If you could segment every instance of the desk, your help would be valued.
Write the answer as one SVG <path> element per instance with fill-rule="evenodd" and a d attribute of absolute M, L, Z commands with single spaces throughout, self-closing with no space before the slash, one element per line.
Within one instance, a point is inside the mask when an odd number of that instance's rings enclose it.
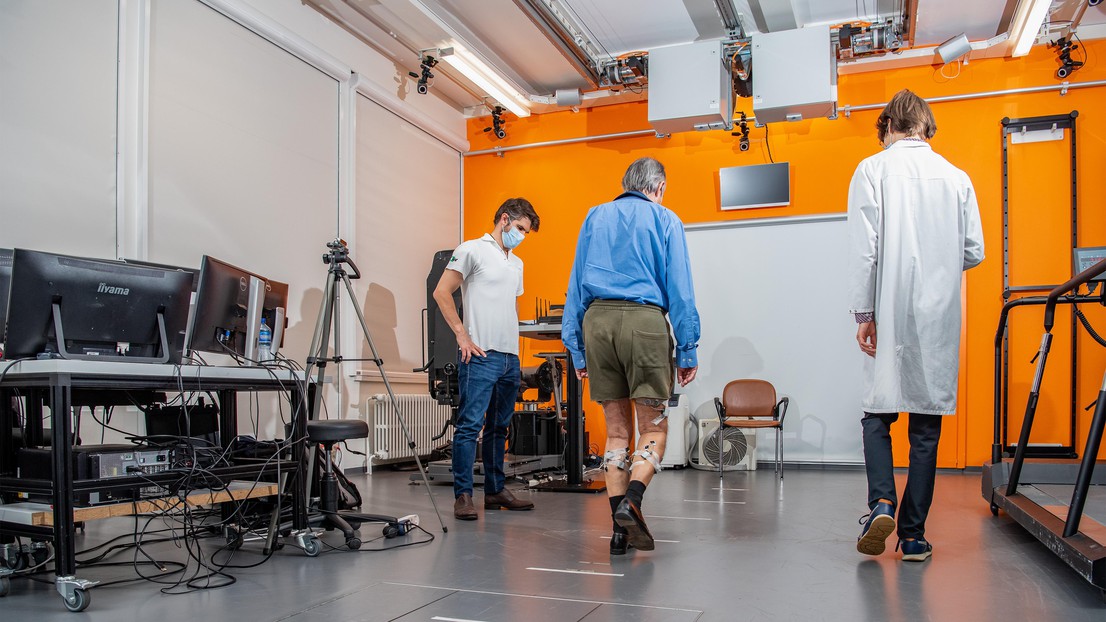
<path fill-rule="evenodd" d="M 565 465 L 568 481 L 551 481 L 534 486 L 534 490 L 543 490 L 557 492 L 573 492 L 596 493 L 606 491 L 605 482 L 587 481 L 583 480 L 583 458 L 586 452 L 584 441 L 583 406 L 582 383 L 576 376 L 571 356 L 564 356 L 566 374 L 565 397 L 567 404 L 567 440 L 565 450 Z M 561 340 L 561 324 L 520 324 L 519 331 L 521 337 L 548 341 Z"/>
<path fill-rule="evenodd" d="M 109 489 L 127 489 L 151 483 L 170 483 L 179 478 L 176 472 L 99 480 L 74 480 L 72 469 L 72 389 L 216 392 L 220 405 L 220 442 L 227 448 L 237 435 L 237 392 L 289 391 L 292 416 L 292 439 L 300 439 L 291 447 L 293 460 L 280 463 L 210 468 L 210 473 L 226 481 L 248 480 L 294 472 L 292 492 L 293 528 L 302 529 L 308 525 L 304 486 L 306 469 L 303 447 L 310 404 L 304 375 L 286 370 L 251 367 L 226 367 L 62 360 L 27 360 L 0 364 L 0 463 L 0 493 L 29 492 L 51 496 L 55 523 L 51 527 L 0 522 L 0 533 L 54 540 L 56 587 L 71 610 L 77 602 L 87 606 L 87 596 L 83 591 L 93 583 L 76 578 L 74 500 L 77 493 Z M 51 480 L 16 478 L 12 431 L 14 417 L 10 402 L 18 390 L 27 400 L 27 445 L 42 445 L 44 404 L 52 416 L 51 462 L 53 476 Z"/>

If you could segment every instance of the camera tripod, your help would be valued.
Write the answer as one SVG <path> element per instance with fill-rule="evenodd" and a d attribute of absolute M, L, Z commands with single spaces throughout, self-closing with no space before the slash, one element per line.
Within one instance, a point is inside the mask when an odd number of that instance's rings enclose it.
<path fill-rule="evenodd" d="M 331 362 L 339 364 L 343 361 L 371 361 L 376 364 L 395 414 L 420 472 L 433 508 L 443 532 L 448 532 L 439 512 L 420 458 L 415 450 L 416 446 L 389 381 L 360 307 L 356 303 L 356 297 L 350 281 L 361 277 L 361 273 L 350 257 L 348 248 L 344 240 L 337 239 L 327 244 L 328 252 L 321 257 L 329 267 L 327 281 L 307 360 L 307 375 L 310 375 L 312 365 L 318 369 L 313 398 L 313 413 L 317 415 L 320 411 L 326 364 Z M 364 336 L 372 355 L 370 359 L 344 358 L 341 354 L 339 321 L 337 305 L 339 293 L 338 283 L 343 283 L 359 322 Z M 350 522 L 375 521 L 395 524 L 397 518 L 367 514 L 349 514 Z M 333 356 L 328 356 L 328 344 L 333 334 Z M 353 273 L 351 277 L 347 272 L 344 265 L 349 265 Z M 339 522 L 342 518 L 335 516 L 331 521 Z"/>

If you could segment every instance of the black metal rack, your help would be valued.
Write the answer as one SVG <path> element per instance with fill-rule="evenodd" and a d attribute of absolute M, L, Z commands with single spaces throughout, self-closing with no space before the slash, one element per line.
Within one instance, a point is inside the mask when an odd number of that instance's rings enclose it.
<path fill-rule="evenodd" d="M 1011 119 L 1007 117 L 1002 119 L 1002 143 L 1003 273 L 1003 299 L 1009 301 L 1014 293 L 1048 292 L 1057 285 L 1027 284 L 1013 285 L 1010 278 L 1010 239 L 1009 234 L 1010 212 L 1009 163 L 1009 145 L 1013 134 L 1035 131 L 1060 129 L 1069 130 L 1070 200 L 1070 227 L 1071 249 L 1078 247 L 1078 225 L 1076 144 L 1076 120 L 1079 114 L 1074 110 L 1066 114 Z M 1069 413 L 1069 432 L 1067 444 L 1056 447 L 1028 447 L 1024 450 L 1034 457 L 1075 458 L 1077 410 L 1075 406 L 1076 382 L 1074 371 L 1078 355 L 1076 335 L 1076 321 L 1074 313 L 1071 319 L 1072 332 L 1071 349 L 1072 374 L 1069 387 L 1073 405 Z M 1001 370 L 1004 387 L 1008 386 L 1009 376 L 1008 353 L 1009 333 L 1003 336 L 1002 344 L 1006 361 Z M 1001 399 L 1004 427 L 1007 420 L 1008 392 L 1004 390 Z M 1003 435 L 1004 451 L 1012 454 L 1016 448 L 1005 443 L 1005 426 Z"/>
<path fill-rule="evenodd" d="M 1106 304 L 1106 289 L 1098 296 L 1066 295 L 1106 271 L 1106 259 L 1052 290 L 1046 297 L 1033 297 L 1010 301 L 1003 307 L 995 340 L 996 350 L 995 424 L 991 463 L 983 466 L 982 493 L 996 515 L 1002 509 L 1096 587 L 1106 591 L 1106 541 L 1099 542 L 1094 535 L 1078 531 L 1091 485 L 1106 486 L 1106 474 L 1102 468 L 1094 474 L 1106 420 L 1106 373 L 1099 391 L 1097 405 L 1089 429 L 1082 459 L 1078 464 L 1068 460 L 1045 460 L 1026 463 L 1028 441 L 1036 414 L 1038 399 L 1051 344 L 1051 333 L 1057 305 L 1090 302 Z M 1038 355 L 1035 377 L 1027 401 L 1020 437 L 1012 460 L 1003 460 L 1005 413 L 999 402 L 1000 392 L 1005 389 L 1000 369 L 1004 360 L 1004 339 L 1009 311 L 1015 306 L 1045 305 L 1044 331 Z M 1017 490 L 1023 480 L 1035 484 L 1054 484 L 1073 485 L 1071 501 L 1066 510 L 1042 505 Z"/>

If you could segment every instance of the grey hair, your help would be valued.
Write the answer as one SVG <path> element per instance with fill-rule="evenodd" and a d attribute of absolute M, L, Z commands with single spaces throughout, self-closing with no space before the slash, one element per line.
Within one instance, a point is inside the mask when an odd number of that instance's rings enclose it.
<path fill-rule="evenodd" d="M 655 193 L 659 187 L 666 179 L 664 166 L 654 158 L 644 157 L 633 162 L 627 169 L 622 181 L 623 189 L 628 192 Z"/>

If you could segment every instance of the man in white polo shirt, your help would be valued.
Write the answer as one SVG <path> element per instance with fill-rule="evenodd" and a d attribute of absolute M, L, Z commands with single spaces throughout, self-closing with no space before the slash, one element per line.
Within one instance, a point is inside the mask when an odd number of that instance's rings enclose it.
<path fill-rule="evenodd" d="M 495 213 L 493 230 L 480 238 L 464 242 L 456 249 L 433 294 L 445 319 L 456 335 L 459 353 L 460 406 L 454 432 L 452 465 L 455 497 L 455 518 L 474 521 L 478 515 L 473 503 L 473 470 L 478 436 L 483 428 L 484 509 L 530 510 L 534 503 L 516 498 L 505 486 L 504 459 L 507 435 L 521 379 L 518 355 L 519 341 L 517 299 L 523 292 L 523 263 L 512 251 L 529 232 L 538 230 L 540 221 L 532 205 L 524 198 L 512 198 L 504 202 Z M 458 287 L 462 288 L 464 321 L 456 314 L 452 296 Z"/>

